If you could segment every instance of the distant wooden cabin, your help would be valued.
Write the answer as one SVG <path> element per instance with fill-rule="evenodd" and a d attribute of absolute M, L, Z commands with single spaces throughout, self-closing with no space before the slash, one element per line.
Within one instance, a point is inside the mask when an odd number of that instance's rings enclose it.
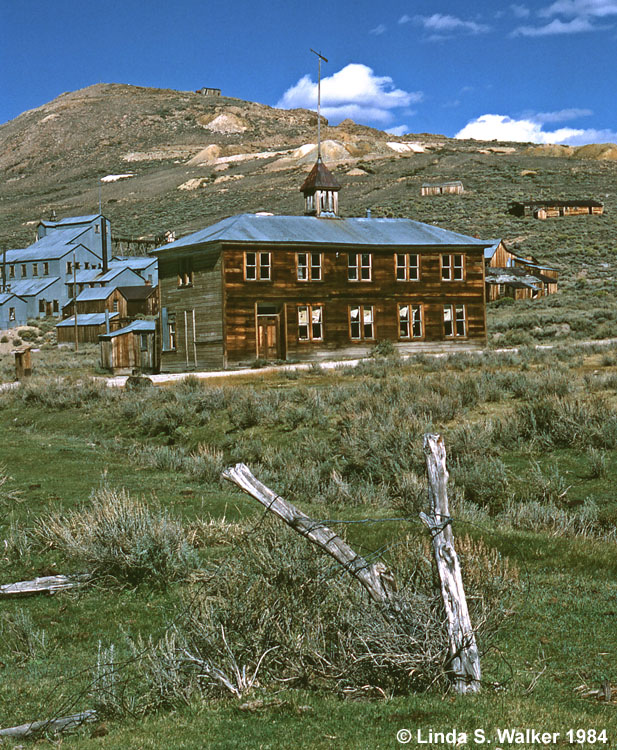
<path fill-rule="evenodd" d="M 101 351 L 101 366 L 115 374 L 132 374 L 136 371 L 143 373 L 150 373 L 158 371 L 158 348 L 156 340 L 156 321 L 135 320 L 127 326 L 99 336 Z"/>
<path fill-rule="evenodd" d="M 118 327 L 118 313 L 93 313 L 89 314 L 77 314 L 77 343 L 97 343 L 101 334 L 107 333 L 108 324 L 110 332 Z M 75 317 L 73 316 L 62 321 L 56 325 L 57 341 L 59 345 L 70 345 L 75 343 Z"/>
<path fill-rule="evenodd" d="M 516 216 L 525 217 L 533 217 L 539 219 L 543 219 L 559 217 L 576 216 L 603 215 L 603 203 L 593 200 L 558 200 L 548 199 L 546 200 L 519 202 L 512 203 L 510 207 L 510 213 Z"/>
<path fill-rule="evenodd" d="M 195 91 L 200 94 L 207 96 L 214 96 L 221 97 L 221 89 L 217 88 L 203 87 Z"/>
<path fill-rule="evenodd" d="M 159 260 L 161 351 L 161 371 L 179 371 L 248 365 L 257 359 L 309 360 L 366 355 L 379 340 L 389 339 L 399 351 L 408 352 L 484 344 L 486 337 L 483 241 L 408 219 L 340 218 L 333 214 L 336 201 L 327 193 L 339 187 L 318 173 L 319 181 L 305 183 L 305 217 L 247 214 L 231 217 L 154 251 Z M 325 208 L 328 218 L 311 214 Z"/>
<path fill-rule="evenodd" d="M 449 181 L 451 182 L 437 183 L 433 184 L 429 183 L 423 183 L 421 187 L 421 195 L 426 196 L 450 194 L 462 194 L 464 191 L 463 183 L 460 181 Z"/>
<path fill-rule="evenodd" d="M 104 313 L 106 310 L 110 313 L 114 312 L 118 314 L 120 324 L 124 324 L 139 316 L 150 316 L 158 314 L 158 288 L 145 285 L 110 288 L 106 287 L 99 287 L 84 289 L 78 296 L 76 301 L 78 314 Z M 75 303 L 72 299 L 63 309 L 63 317 L 73 316 Z"/>
<path fill-rule="evenodd" d="M 533 299 L 555 293 L 558 287 L 558 272 L 555 268 L 540 264 L 534 257 L 524 258 L 516 255 L 508 250 L 502 239 L 494 239 L 484 251 L 486 270 L 486 301 L 493 301 L 502 297 L 507 296 L 517 299 Z"/>
<path fill-rule="evenodd" d="M 26 300 L 10 292 L 4 292 L 0 291 L 0 330 L 4 330 L 26 325 L 28 318 L 28 304 Z"/>

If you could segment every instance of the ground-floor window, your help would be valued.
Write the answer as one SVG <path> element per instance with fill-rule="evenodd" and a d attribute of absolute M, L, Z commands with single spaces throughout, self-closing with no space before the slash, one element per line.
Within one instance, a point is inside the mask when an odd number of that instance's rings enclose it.
<path fill-rule="evenodd" d="M 300 305 L 298 308 L 298 338 L 300 341 L 323 340 L 323 305 Z"/>
<path fill-rule="evenodd" d="M 41 299 L 40 298 L 38 308 L 39 306 L 39 313 L 40 313 L 44 314 L 46 310 L 46 304 L 44 299 Z"/>
<path fill-rule="evenodd" d="M 59 313 L 59 301 L 57 300 L 53 300 L 52 307 L 53 313 Z"/>
<path fill-rule="evenodd" d="M 421 338 L 423 335 L 423 325 L 422 306 L 418 304 L 398 304 L 399 331 L 399 339 Z"/>
<path fill-rule="evenodd" d="M 375 338 L 374 333 L 374 310 L 373 306 L 365 305 L 349 306 L 349 315 L 350 337 L 353 340 L 370 340 Z"/>
<path fill-rule="evenodd" d="M 10 307 L 9 310 L 9 321 L 15 321 L 16 317 L 15 309 L 14 307 Z"/>
<path fill-rule="evenodd" d="M 467 329 L 466 310 L 465 305 L 444 305 L 444 335 L 447 337 L 465 337 L 467 334 Z"/>

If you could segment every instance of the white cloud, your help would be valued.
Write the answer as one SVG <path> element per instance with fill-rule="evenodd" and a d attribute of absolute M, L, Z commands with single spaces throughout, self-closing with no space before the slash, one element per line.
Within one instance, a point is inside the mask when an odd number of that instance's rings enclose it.
<path fill-rule="evenodd" d="M 399 18 L 398 23 L 400 24 L 404 24 L 408 23 L 412 21 L 412 19 L 409 15 L 405 14 Z"/>
<path fill-rule="evenodd" d="M 588 16 L 597 18 L 601 18 L 613 15 L 617 15 L 617 2 L 614 0 L 556 0 L 553 4 L 539 11 L 539 16 L 548 17 L 555 15 L 562 15 L 575 17 Z"/>
<path fill-rule="evenodd" d="M 381 35 L 385 33 L 387 29 L 387 27 L 383 24 L 379 24 L 379 25 L 369 31 L 370 34 L 377 35 Z"/>
<path fill-rule="evenodd" d="M 394 127 L 388 128 L 386 130 L 387 133 L 397 136 L 401 136 L 405 134 L 409 133 L 409 127 L 405 124 Z"/>
<path fill-rule="evenodd" d="M 545 26 L 536 27 L 530 26 L 523 26 L 519 27 L 512 32 L 512 36 L 528 36 L 530 37 L 539 36 L 569 34 L 580 33 L 600 30 L 600 27 L 594 26 L 587 17 L 577 17 L 565 23 L 559 19 L 555 19 Z"/>
<path fill-rule="evenodd" d="M 466 21 L 453 16 L 436 13 L 430 16 L 415 16 L 413 20 L 417 25 L 421 25 L 427 31 L 435 32 L 435 39 L 445 33 L 454 33 L 459 32 L 473 34 L 485 33 L 490 31 L 490 27 L 486 25 L 477 23 L 473 21 Z"/>
<path fill-rule="evenodd" d="M 531 142 L 541 144 L 557 144 L 580 145 L 591 143 L 617 141 L 617 132 L 609 130 L 562 128 L 552 131 L 543 131 L 541 123 L 535 122 L 530 119 L 521 119 L 517 120 L 503 115 L 485 114 L 470 122 L 454 136 L 459 139 L 494 140 L 520 142 Z"/>
<path fill-rule="evenodd" d="M 363 64 L 351 63 L 331 76 L 321 79 L 321 110 L 323 115 L 334 123 L 348 117 L 358 121 L 373 121 L 381 123 L 390 123 L 394 116 L 392 111 L 408 106 L 423 99 L 423 92 L 408 92 L 395 87 L 390 76 L 376 76 L 371 68 Z M 287 90 L 275 106 L 286 109 L 301 107 L 315 109 L 317 105 L 317 83 L 313 81 L 309 75 L 305 75 L 293 86 Z"/>
<path fill-rule="evenodd" d="M 589 109 L 577 108 L 567 108 L 558 111 L 534 113 L 529 115 L 529 119 L 539 123 L 548 123 L 563 122 L 592 115 L 593 111 Z"/>
<path fill-rule="evenodd" d="M 520 19 L 529 17 L 531 11 L 526 6 L 517 4 L 511 4 L 510 9 L 514 16 Z"/>

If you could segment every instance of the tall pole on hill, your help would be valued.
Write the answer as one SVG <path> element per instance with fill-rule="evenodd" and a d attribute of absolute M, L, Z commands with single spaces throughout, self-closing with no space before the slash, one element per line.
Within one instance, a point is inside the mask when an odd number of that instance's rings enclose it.
<path fill-rule="evenodd" d="M 320 160 L 321 158 L 320 124 L 320 113 L 321 91 L 321 64 L 322 60 L 327 63 L 329 61 L 321 53 L 316 51 L 311 48 L 310 51 L 316 55 L 318 59 L 318 93 L 317 112 L 318 116 L 317 129 L 318 140 L 317 149 L 318 147 L 317 155 L 317 159 Z"/>

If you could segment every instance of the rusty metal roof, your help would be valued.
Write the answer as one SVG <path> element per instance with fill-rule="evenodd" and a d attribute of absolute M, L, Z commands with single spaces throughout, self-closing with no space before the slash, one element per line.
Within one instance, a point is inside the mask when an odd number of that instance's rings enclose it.
<path fill-rule="evenodd" d="M 300 188 L 300 191 L 304 193 L 314 191 L 318 189 L 339 190 L 341 186 L 336 180 L 333 175 L 320 158 L 319 158 Z"/>
<path fill-rule="evenodd" d="M 462 246 L 484 248 L 492 243 L 409 219 L 373 218 L 320 218 L 309 216 L 266 216 L 254 214 L 242 214 L 228 218 L 185 237 L 151 251 L 155 254 L 168 255 L 177 251 L 205 249 L 221 243 L 236 243 L 282 245 L 366 247 L 458 247 Z"/>

